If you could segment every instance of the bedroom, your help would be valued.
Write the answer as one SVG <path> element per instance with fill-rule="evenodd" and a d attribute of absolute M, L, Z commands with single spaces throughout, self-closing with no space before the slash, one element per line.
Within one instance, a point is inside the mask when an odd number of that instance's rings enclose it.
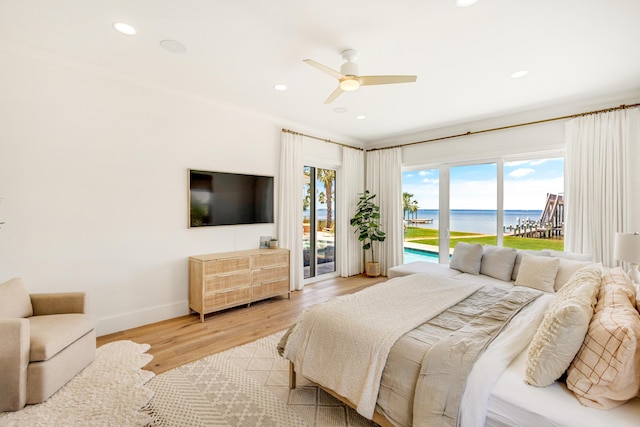
<path fill-rule="evenodd" d="M 548 100 L 536 100 L 509 112 L 510 105 L 493 105 L 475 113 L 470 104 L 495 95 L 489 84 L 479 84 L 484 90 L 467 99 L 457 85 L 450 92 L 453 106 L 463 110 L 465 119 L 455 123 L 445 120 L 438 125 L 405 126 L 407 133 L 377 141 L 378 137 L 354 137 L 342 127 L 371 128 L 378 119 L 354 123 L 328 108 L 329 121 L 339 121 L 339 127 L 322 126 L 298 119 L 283 119 L 274 112 L 277 105 L 287 102 L 270 94 L 274 108 L 261 113 L 169 85 L 172 80 L 180 87 L 180 75 L 165 75 L 160 83 L 147 75 L 129 75 L 125 70 L 81 57 L 75 57 L 89 40 L 75 37 L 86 28 L 79 23 L 68 31 L 60 27 L 68 13 L 54 5 L 48 10 L 42 2 L 24 2 L 26 10 L 3 1 L 1 5 L 0 105 L 3 121 L 0 131 L 0 223 L 0 276 L 2 280 L 21 275 L 32 292 L 83 290 L 88 293 L 90 311 L 97 316 L 100 335 L 187 314 L 186 259 L 189 255 L 257 247 L 258 236 L 278 234 L 275 225 L 190 230 L 186 228 L 186 168 L 197 168 L 278 175 L 281 127 L 353 145 L 381 146 L 605 108 L 639 101 L 638 60 L 621 47 L 630 79 L 610 81 L 606 90 L 568 92 Z M 442 144 L 408 147 L 403 153 L 407 166 L 421 166 L 434 162 L 449 162 L 564 148 L 564 124 L 557 122 L 453 140 Z M 338 49 L 347 43 L 360 50 L 362 71 L 374 73 L 419 73 L 418 82 L 441 79 L 401 62 L 414 56 L 416 50 L 397 42 L 385 49 L 401 52 L 387 61 L 378 56 L 377 48 L 354 36 L 352 40 L 321 39 L 322 47 L 300 46 L 296 65 L 310 91 L 307 102 L 318 111 L 335 82 L 300 62 L 307 56 L 337 68 L 341 61 Z M 128 15 L 108 8 L 108 16 L 101 15 L 106 2 L 95 2 L 88 25 L 98 19 L 105 23 L 103 51 L 118 50 L 119 67 L 138 51 L 120 45 L 131 42 L 154 47 L 162 36 L 182 39 L 190 50 L 206 50 L 211 41 L 197 45 L 187 33 L 147 32 L 140 28 L 140 38 L 124 39 L 110 28 L 111 20 Z M 304 154 L 321 163 L 339 164 L 342 156 L 337 147 L 307 139 Z M 184 56 L 172 56 L 159 49 L 154 55 L 156 68 L 176 72 L 186 66 Z M 634 15 L 636 4 L 623 1 L 605 7 L 622 12 L 618 19 Z M 47 50 L 47 23 L 62 37 L 56 49 Z M 489 4 L 494 12 L 508 3 L 483 1 L 464 11 L 478 13 Z M 234 55 L 247 55 L 247 51 L 230 49 L 215 60 L 234 62 Z M 410 89 L 399 85 L 388 93 L 391 105 Z M 249 54 L 266 61 L 272 52 L 257 45 Z M 353 11 L 335 24 L 349 29 L 358 15 Z M 323 11 L 313 28 L 323 27 L 333 12 Z M 628 40 L 637 40 L 636 26 L 618 25 L 630 32 Z M 447 98 L 438 98 L 428 112 L 432 115 Z M 395 20 L 408 19 L 406 11 L 396 11 Z M 65 3 L 65 7 L 85 8 L 78 3 Z M 471 80 L 484 81 L 481 75 L 465 77 Z M 305 36 L 305 42 L 319 38 L 314 34 Z M 597 46 L 601 54 L 609 50 L 607 46 Z M 215 78 L 215 67 L 205 68 Z M 566 7 L 580 9 L 577 1 Z M 387 116 L 397 118 L 398 112 L 390 111 Z M 257 36 L 252 33 L 249 41 L 255 44 Z M 423 113 L 411 113 L 426 121 Z M 553 49 L 558 57 L 565 51 Z M 30 20 L 30 11 L 39 19 Z M 591 16 L 593 26 L 600 21 Z M 250 88 L 257 83 L 245 81 Z"/>

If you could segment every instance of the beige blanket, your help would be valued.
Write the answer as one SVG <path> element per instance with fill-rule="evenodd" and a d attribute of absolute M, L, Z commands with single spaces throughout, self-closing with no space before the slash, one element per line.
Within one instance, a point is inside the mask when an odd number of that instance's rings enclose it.
<path fill-rule="evenodd" d="M 310 380 L 330 389 L 353 402 L 358 412 L 369 419 L 373 417 L 381 377 L 389 351 L 397 339 L 412 329 L 425 322 L 477 291 L 482 286 L 463 281 L 417 274 L 396 278 L 353 294 L 335 298 L 323 304 L 316 305 L 301 315 L 288 338 L 283 356 L 295 363 L 297 372 Z"/>

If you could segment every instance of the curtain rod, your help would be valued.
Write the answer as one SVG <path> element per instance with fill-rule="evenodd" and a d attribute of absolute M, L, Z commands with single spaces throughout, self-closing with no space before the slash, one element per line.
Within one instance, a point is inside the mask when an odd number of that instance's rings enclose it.
<path fill-rule="evenodd" d="M 364 151 L 364 149 L 359 147 L 355 147 L 350 145 L 337 142 L 327 139 L 325 139 L 293 131 L 288 129 L 287 129 L 282 128 L 282 132 L 289 133 L 296 135 L 300 135 L 309 138 L 314 139 L 325 142 L 335 144 L 340 146 L 349 148 L 361 151 Z"/>
<path fill-rule="evenodd" d="M 623 104 L 617 107 L 613 107 L 604 109 L 581 113 L 534 121 L 523 123 L 475 131 L 469 131 L 465 133 L 458 134 L 441 137 L 420 141 L 412 142 L 405 144 L 386 147 L 374 148 L 367 150 L 367 152 L 387 149 L 391 149 L 404 147 L 419 144 L 432 142 L 454 138 L 490 132 L 508 129 L 543 123 L 580 117 L 595 114 L 609 112 L 624 109 L 634 108 L 640 106 L 640 102 L 635 104 L 627 105 Z"/>

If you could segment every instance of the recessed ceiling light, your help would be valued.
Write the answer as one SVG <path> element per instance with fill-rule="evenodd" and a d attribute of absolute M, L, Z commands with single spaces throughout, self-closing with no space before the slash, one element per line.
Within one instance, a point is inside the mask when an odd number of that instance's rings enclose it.
<path fill-rule="evenodd" d="M 456 0 L 456 5 L 459 7 L 466 7 L 471 6 L 478 2 L 478 0 Z"/>
<path fill-rule="evenodd" d="M 510 77 L 515 79 L 524 77 L 525 76 L 528 74 L 528 71 L 524 70 L 520 70 L 513 73 L 512 73 Z"/>
<path fill-rule="evenodd" d="M 348 109 L 344 107 L 337 107 L 336 109 L 335 107 L 333 111 L 336 113 L 342 114 L 348 112 Z"/>
<path fill-rule="evenodd" d="M 284 84 L 276 84 L 272 87 L 277 91 L 285 91 L 287 90 L 287 86 Z"/>
<path fill-rule="evenodd" d="M 172 53 L 185 53 L 187 50 L 185 46 L 179 42 L 178 41 L 167 39 L 169 40 L 162 40 L 160 43 L 161 47 L 168 51 Z"/>
<path fill-rule="evenodd" d="M 363 120 L 367 117 L 364 115 L 359 115 L 355 117 L 357 120 Z"/>
<path fill-rule="evenodd" d="M 126 35 L 135 35 L 136 31 L 134 27 L 128 24 L 120 22 L 113 23 L 113 27 L 119 32 Z"/>

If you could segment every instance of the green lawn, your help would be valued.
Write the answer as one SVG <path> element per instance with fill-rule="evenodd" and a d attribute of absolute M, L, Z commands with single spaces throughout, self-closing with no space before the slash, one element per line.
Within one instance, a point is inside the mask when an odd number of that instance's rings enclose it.
<path fill-rule="evenodd" d="M 519 249 L 527 249 L 531 250 L 550 249 L 564 251 L 564 243 L 562 239 L 547 239 L 504 236 L 504 246 Z M 415 227 L 406 227 L 405 240 L 415 243 L 438 246 L 438 230 Z M 474 243 L 495 245 L 497 241 L 496 236 L 486 236 L 475 233 L 458 232 L 451 231 L 450 247 L 454 248 L 456 244 L 461 241 L 469 243 Z"/>

